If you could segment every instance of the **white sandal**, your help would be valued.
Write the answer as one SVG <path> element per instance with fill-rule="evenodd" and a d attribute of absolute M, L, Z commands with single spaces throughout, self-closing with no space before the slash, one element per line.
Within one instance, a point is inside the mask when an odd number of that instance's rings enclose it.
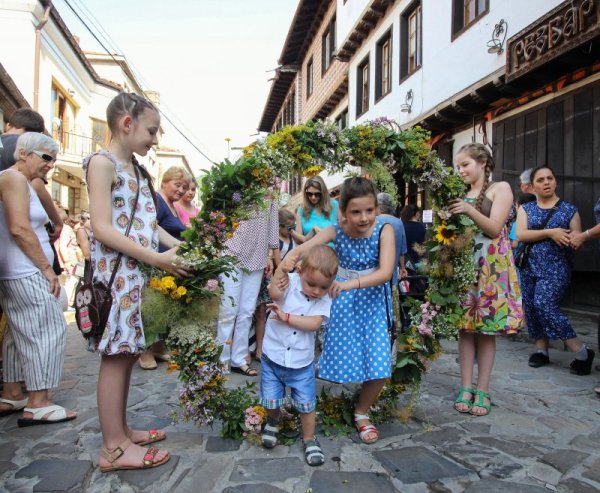
<path fill-rule="evenodd" d="M 28 401 L 28 397 L 21 400 L 12 400 L 8 399 L 0 398 L 0 403 L 8 404 L 12 406 L 12 409 L 7 409 L 0 412 L 0 417 L 7 416 L 20 411 L 24 409 Z"/>
<path fill-rule="evenodd" d="M 22 411 L 32 413 L 33 418 L 23 418 L 18 420 L 18 427 L 25 427 L 39 425 L 59 423 L 69 421 L 75 419 L 77 416 L 68 416 L 67 411 L 64 407 L 57 405 L 51 405 L 46 407 L 36 408 L 29 408 L 25 407 Z M 45 419 L 43 418 L 47 415 L 49 416 Z"/>
<path fill-rule="evenodd" d="M 368 415 L 354 413 L 354 422 L 357 429 L 359 433 L 360 438 L 363 443 L 370 444 L 375 443 L 379 438 L 379 433 L 377 429 L 373 424 L 363 425 L 358 425 L 359 420 L 370 420 Z M 373 439 L 367 440 L 366 436 L 370 434 L 374 434 L 377 436 Z"/>

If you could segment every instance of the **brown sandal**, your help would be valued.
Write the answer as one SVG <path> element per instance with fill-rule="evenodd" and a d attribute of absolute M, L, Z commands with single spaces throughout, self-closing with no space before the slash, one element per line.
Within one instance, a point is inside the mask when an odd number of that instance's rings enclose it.
<path fill-rule="evenodd" d="M 257 376 L 258 374 L 257 370 L 253 368 L 248 365 L 249 366 L 241 367 L 231 367 L 231 371 L 237 373 L 241 374 L 246 376 L 253 377 Z"/>
<path fill-rule="evenodd" d="M 128 436 L 131 440 L 131 441 L 137 445 L 143 446 L 148 445 L 152 443 L 158 442 L 166 439 L 167 435 L 164 431 L 160 430 L 152 429 L 145 431 L 148 435 L 147 439 L 142 441 L 136 442 L 132 439 L 133 430 L 130 429 L 128 432 Z"/>
<path fill-rule="evenodd" d="M 112 465 L 105 467 L 100 467 L 100 471 L 104 473 L 122 470 L 134 470 L 152 468 L 165 464 L 170 458 L 169 454 L 162 460 L 158 462 L 154 462 L 154 459 L 160 450 L 155 447 L 148 448 L 140 466 L 124 466 L 117 463 L 116 462 L 132 444 L 131 440 L 129 438 L 112 451 L 112 452 L 103 447 L 100 455 Z"/>

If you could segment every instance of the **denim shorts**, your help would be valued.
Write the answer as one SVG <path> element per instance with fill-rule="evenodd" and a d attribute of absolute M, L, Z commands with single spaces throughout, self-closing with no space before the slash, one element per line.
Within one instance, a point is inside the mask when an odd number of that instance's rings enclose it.
<path fill-rule="evenodd" d="M 301 413 L 310 413 L 314 411 L 316 406 L 316 397 L 315 368 L 314 361 L 307 366 L 302 368 L 287 368 L 279 365 L 270 360 L 267 356 L 263 354 L 261 361 L 260 404 L 267 409 L 279 409 L 286 401 L 286 387 L 291 388 L 291 396 L 294 407 Z"/>

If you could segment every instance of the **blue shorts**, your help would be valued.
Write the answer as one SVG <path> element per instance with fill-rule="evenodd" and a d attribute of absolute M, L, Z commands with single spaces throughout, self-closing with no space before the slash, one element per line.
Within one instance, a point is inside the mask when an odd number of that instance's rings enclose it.
<path fill-rule="evenodd" d="M 261 361 L 260 404 L 267 409 L 279 409 L 286 401 L 286 387 L 291 388 L 291 396 L 294 407 L 301 413 L 310 413 L 314 411 L 316 407 L 316 394 L 315 371 L 314 361 L 307 366 L 302 368 L 287 368 L 279 365 L 270 360 L 267 356 L 263 354 Z"/>

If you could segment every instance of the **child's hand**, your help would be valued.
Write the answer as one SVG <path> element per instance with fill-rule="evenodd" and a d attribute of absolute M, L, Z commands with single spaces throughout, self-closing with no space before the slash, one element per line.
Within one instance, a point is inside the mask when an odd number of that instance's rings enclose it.
<path fill-rule="evenodd" d="M 470 204 L 461 199 L 457 199 L 450 201 L 448 209 L 452 214 L 460 214 L 460 213 L 469 215 L 473 208 Z"/>
<path fill-rule="evenodd" d="M 269 303 L 266 305 L 267 309 L 271 310 L 271 316 L 270 318 L 278 320 L 282 322 L 286 322 L 287 317 L 287 313 L 286 313 L 281 309 L 277 303 Z"/>
<path fill-rule="evenodd" d="M 286 255 L 282 262 L 279 264 L 278 269 L 287 274 L 288 273 L 293 271 L 298 261 L 298 257 L 293 251 Z"/>
<path fill-rule="evenodd" d="M 356 287 L 354 284 L 348 281 L 340 282 L 334 281 L 329 290 L 329 296 L 333 299 L 337 298 L 342 291 L 347 291 Z"/>

